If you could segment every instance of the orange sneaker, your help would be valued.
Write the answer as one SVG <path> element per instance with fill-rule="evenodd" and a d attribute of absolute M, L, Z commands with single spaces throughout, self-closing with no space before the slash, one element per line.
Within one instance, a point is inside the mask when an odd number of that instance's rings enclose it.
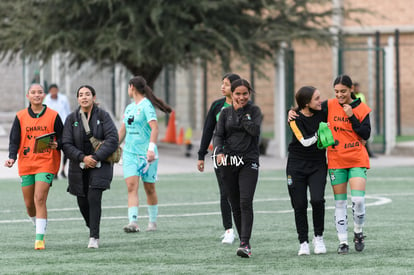
<path fill-rule="evenodd" d="M 38 250 L 44 250 L 45 248 L 45 241 L 43 240 L 36 240 L 35 243 L 35 248 L 33 249 Z"/>

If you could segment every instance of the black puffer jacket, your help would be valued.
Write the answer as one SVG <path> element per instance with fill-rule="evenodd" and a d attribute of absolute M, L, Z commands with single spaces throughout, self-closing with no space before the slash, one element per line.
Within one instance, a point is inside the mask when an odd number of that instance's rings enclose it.
<path fill-rule="evenodd" d="M 259 140 L 261 127 L 261 123 L 263 118 L 260 108 L 249 101 L 244 107 L 237 110 L 230 106 L 222 110 L 216 126 L 214 137 L 215 154 L 223 154 L 242 157 L 245 161 L 259 162 Z"/>
<path fill-rule="evenodd" d="M 84 183 L 94 188 L 105 189 L 109 189 L 113 174 L 113 164 L 104 160 L 113 153 L 118 148 L 118 135 L 116 127 L 109 114 L 105 111 L 95 105 L 92 110 L 89 122 L 89 126 L 92 134 L 95 138 L 106 141 L 95 154 L 91 143 L 86 135 L 79 112 L 80 106 L 76 111 L 71 113 L 67 118 L 65 122 L 62 138 L 63 146 L 63 150 L 66 156 L 70 159 L 69 172 L 69 181 L 68 192 L 76 196 L 85 196 L 84 191 Z M 96 160 L 101 162 L 101 167 L 92 169 L 80 169 L 80 163 L 86 155 L 93 155 Z M 83 178 L 89 178 L 89 183 L 83 182 Z M 89 173 L 88 177 L 83 177 L 85 173 Z"/>

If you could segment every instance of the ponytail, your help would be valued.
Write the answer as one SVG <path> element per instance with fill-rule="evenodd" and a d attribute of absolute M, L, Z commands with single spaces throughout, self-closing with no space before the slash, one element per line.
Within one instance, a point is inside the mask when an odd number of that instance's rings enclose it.
<path fill-rule="evenodd" d="M 144 88 L 144 92 L 146 96 L 151 102 L 151 103 L 164 113 L 168 113 L 168 114 L 172 112 L 172 108 L 162 100 L 154 95 L 152 90 L 147 84 Z"/>
<path fill-rule="evenodd" d="M 137 91 L 141 94 L 145 95 L 152 104 L 160 110 L 164 112 L 165 113 L 170 113 L 172 112 L 172 108 L 162 100 L 154 95 L 153 91 L 152 90 L 147 84 L 145 78 L 141 76 L 136 76 L 131 79 L 130 78 L 129 84 L 134 86 Z"/>

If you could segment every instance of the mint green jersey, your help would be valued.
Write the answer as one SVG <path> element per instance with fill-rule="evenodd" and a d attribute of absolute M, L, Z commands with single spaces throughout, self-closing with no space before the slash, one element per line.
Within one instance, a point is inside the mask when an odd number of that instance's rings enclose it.
<path fill-rule="evenodd" d="M 125 144 L 123 150 L 128 152 L 146 156 L 150 139 L 151 133 L 151 129 L 148 123 L 153 120 L 157 121 L 155 109 L 150 101 L 146 97 L 137 104 L 134 102 L 128 105 L 125 110 L 124 115 L 123 122 L 126 128 Z"/>

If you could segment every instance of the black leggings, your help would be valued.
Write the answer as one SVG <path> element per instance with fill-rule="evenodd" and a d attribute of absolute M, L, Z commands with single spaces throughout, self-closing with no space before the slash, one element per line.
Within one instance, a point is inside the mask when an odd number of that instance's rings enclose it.
<path fill-rule="evenodd" d="M 223 226 L 225 230 L 233 228 L 232 227 L 232 216 L 231 207 L 224 189 L 224 185 L 222 177 L 220 171 L 220 169 L 214 169 L 216 176 L 219 188 L 220 194 L 220 204 L 222 219 Z"/>
<path fill-rule="evenodd" d="M 233 214 L 234 221 L 240 238 L 240 242 L 249 244 L 253 225 L 254 214 L 253 213 L 253 199 L 257 183 L 258 175 L 258 167 L 256 163 L 247 162 L 241 166 L 228 166 L 220 167 L 224 184 L 226 194 L 227 193 Z"/>
<path fill-rule="evenodd" d="M 300 243 L 309 242 L 308 235 L 309 228 L 308 224 L 307 211 L 308 206 L 307 189 L 309 186 L 310 198 L 310 203 L 312 207 L 312 212 L 314 232 L 314 236 L 322 236 L 324 231 L 325 203 L 324 196 L 325 192 L 327 169 L 326 161 L 314 161 L 293 159 L 295 160 L 288 159 L 286 174 L 288 178 L 288 189 L 294 211 L 295 221 L 298 237 Z"/>
<path fill-rule="evenodd" d="M 87 188 L 85 191 L 86 197 L 77 196 L 77 202 L 81 213 L 85 221 L 86 225 L 90 230 L 90 237 L 99 239 L 99 233 L 101 216 L 101 212 L 102 192 L 105 190 L 101 189 Z"/>

